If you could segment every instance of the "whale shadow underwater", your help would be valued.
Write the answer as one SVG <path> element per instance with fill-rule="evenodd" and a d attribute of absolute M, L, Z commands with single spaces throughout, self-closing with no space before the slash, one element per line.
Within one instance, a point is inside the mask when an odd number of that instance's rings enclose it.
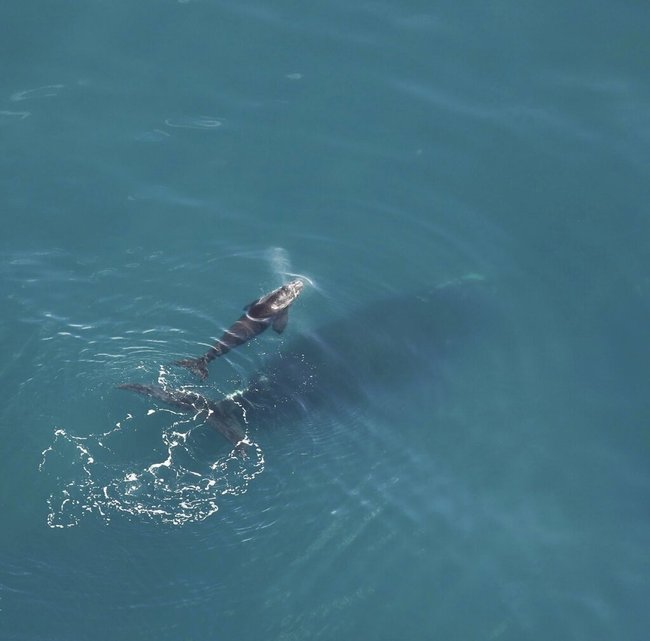
<path fill-rule="evenodd" d="M 242 452 L 247 448 L 247 428 L 256 429 L 271 417 L 291 421 L 327 407 L 355 406 L 373 402 L 378 394 L 399 389 L 416 379 L 435 385 L 440 363 L 468 340 L 481 326 L 481 318 L 486 310 L 483 279 L 474 277 L 463 279 L 416 294 L 401 294 L 373 302 L 318 328 L 301 332 L 290 340 L 276 353 L 267 357 L 259 369 L 251 377 L 245 389 L 214 401 L 192 390 L 133 383 L 117 386 L 155 399 L 194 415 L 194 419 L 210 425 Z M 216 365 L 212 376 L 219 378 Z"/>

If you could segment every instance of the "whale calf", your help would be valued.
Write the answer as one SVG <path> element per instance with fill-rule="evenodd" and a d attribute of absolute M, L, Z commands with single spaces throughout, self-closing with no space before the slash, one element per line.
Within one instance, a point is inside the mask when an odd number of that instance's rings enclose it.
<path fill-rule="evenodd" d="M 244 308 L 245 312 L 217 341 L 203 356 L 175 361 L 174 364 L 188 369 L 202 379 L 206 379 L 208 375 L 207 365 L 211 361 L 234 348 L 247 342 L 264 331 L 270 326 L 278 333 L 282 333 L 288 323 L 288 310 L 290 306 L 297 298 L 304 287 L 304 282 L 300 279 L 295 279 L 252 302 Z"/>

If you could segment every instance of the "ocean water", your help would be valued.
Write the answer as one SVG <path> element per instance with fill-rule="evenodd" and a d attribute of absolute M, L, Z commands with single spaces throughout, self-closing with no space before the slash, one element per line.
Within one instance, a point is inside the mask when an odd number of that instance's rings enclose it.
<path fill-rule="evenodd" d="M 21 641 L 267 639 L 539 640 L 642 641 L 650 628 L 650 364 L 650 180 L 650 7 L 640 2 L 367 2 L 177 0 L 22 2 L 7 0 L 0 9 L 0 217 L 0 382 L 4 401 L 0 409 L 0 639 Z M 281 336 L 269 331 L 213 363 L 205 382 L 170 363 L 200 353 L 239 316 L 244 305 L 297 274 L 307 283 Z M 267 393 L 246 406 L 247 457 L 238 456 L 208 422 L 116 387 L 130 382 L 196 391 L 215 401 L 244 394 L 256 380 L 268 383 Z"/>

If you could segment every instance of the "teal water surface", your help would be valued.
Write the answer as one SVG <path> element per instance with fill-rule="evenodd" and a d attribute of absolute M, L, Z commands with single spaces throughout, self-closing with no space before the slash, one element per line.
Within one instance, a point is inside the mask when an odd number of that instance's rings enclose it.
<path fill-rule="evenodd" d="M 9 2 L 0 9 L 0 116 L 2 212 L 0 251 L 1 436 L 0 640 L 383 639 L 640 641 L 648 636 L 650 587 L 649 282 L 650 9 L 643 3 L 511 2 L 272 2 L 201 0 Z M 212 364 L 207 382 L 170 363 L 205 350 L 252 300 L 297 274 L 307 282 L 281 337 L 269 331 Z M 122 383 L 159 384 L 198 392 L 216 401 L 263 381 L 265 392 L 246 408 L 247 458 L 242 458 L 208 423 L 154 400 L 116 389 Z"/>

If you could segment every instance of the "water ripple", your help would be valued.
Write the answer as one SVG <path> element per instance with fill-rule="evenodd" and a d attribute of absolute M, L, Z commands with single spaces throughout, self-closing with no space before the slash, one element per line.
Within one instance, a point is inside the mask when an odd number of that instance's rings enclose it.
<path fill-rule="evenodd" d="M 169 127 L 187 129 L 210 130 L 218 128 L 223 125 L 223 121 L 217 118 L 210 116 L 185 116 L 187 117 L 173 118 L 168 118 L 163 122 Z"/>
<path fill-rule="evenodd" d="M 46 85 L 32 89 L 15 92 L 10 96 L 10 100 L 14 102 L 18 102 L 31 99 L 38 99 L 48 97 L 56 97 L 64 86 L 63 84 L 53 84 L 49 85 Z"/>
<path fill-rule="evenodd" d="M 0 125 L 21 120 L 23 120 L 31 115 L 31 112 L 27 111 L 18 111 L 0 110 Z"/>

